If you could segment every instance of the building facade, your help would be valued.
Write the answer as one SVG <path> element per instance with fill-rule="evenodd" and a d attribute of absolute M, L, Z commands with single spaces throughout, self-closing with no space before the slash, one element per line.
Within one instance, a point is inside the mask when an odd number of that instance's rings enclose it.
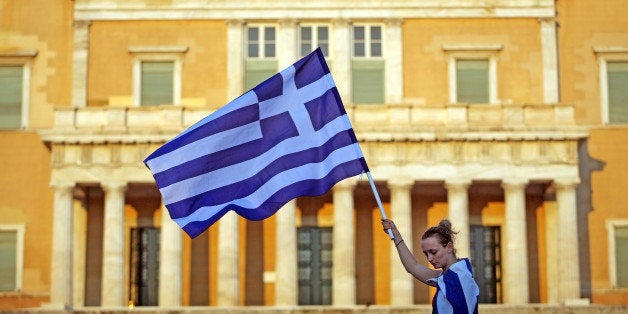
<path fill-rule="evenodd" d="M 429 304 L 433 292 L 406 274 L 387 235 L 381 230 L 379 209 L 366 178 L 345 179 L 323 196 L 294 199 L 265 221 L 246 221 L 231 212 L 193 241 L 182 232 L 165 211 L 154 180 L 142 161 L 151 152 L 189 126 L 319 46 L 323 50 L 387 212 L 421 262 L 420 236 L 426 228 L 447 217 L 458 231 L 457 256 L 471 257 L 483 304 L 628 304 L 628 211 L 621 197 L 628 192 L 628 24 L 624 2 L 526 0 L 520 1 L 305 1 L 107 1 L 103 0 L 23 1 L 0 0 L 0 132 L 3 178 L 0 182 L 0 308 L 44 306 L 57 307 L 195 306 L 396 305 Z"/>

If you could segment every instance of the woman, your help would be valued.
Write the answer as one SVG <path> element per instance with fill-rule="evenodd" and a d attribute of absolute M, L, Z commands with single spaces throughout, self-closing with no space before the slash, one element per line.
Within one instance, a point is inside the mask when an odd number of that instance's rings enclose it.
<path fill-rule="evenodd" d="M 433 308 L 433 313 L 478 313 L 478 303 L 479 289 L 473 277 L 471 265 L 468 258 L 458 259 L 455 254 L 454 242 L 456 233 L 452 229 L 450 221 L 445 219 L 440 221 L 439 225 L 431 227 L 423 234 L 421 244 L 422 250 L 427 259 L 435 269 L 429 268 L 418 263 L 414 256 L 403 240 L 393 221 L 383 218 L 382 223 L 385 233 L 389 228 L 394 236 L 393 240 L 406 271 L 425 284 L 436 287 L 437 291 L 432 302 Z"/>

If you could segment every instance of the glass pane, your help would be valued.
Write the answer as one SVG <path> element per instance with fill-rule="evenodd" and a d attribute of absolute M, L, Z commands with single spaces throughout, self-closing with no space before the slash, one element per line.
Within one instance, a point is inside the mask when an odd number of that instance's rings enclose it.
<path fill-rule="evenodd" d="M 0 231 L 0 291 L 15 291 L 16 287 L 16 271 L 17 265 L 16 261 L 17 253 L 17 231 Z"/>
<path fill-rule="evenodd" d="M 311 41 L 312 39 L 312 27 L 306 26 L 304 26 L 300 28 L 301 34 L 301 40 L 304 41 Z"/>
<path fill-rule="evenodd" d="M 382 31 L 380 26 L 372 26 L 370 29 L 370 39 L 373 41 L 381 41 L 382 37 Z"/>
<path fill-rule="evenodd" d="M 319 41 L 327 41 L 329 38 L 329 30 L 327 26 L 319 26 L 318 29 L 317 37 Z"/>
<path fill-rule="evenodd" d="M 610 62 L 607 64 L 608 88 L 609 116 L 609 122 L 614 123 L 628 123 L 628 62 Z"/>
<path fill-rule="evenodd" d="M 457 80 L 456 84 L 457 88 L 457 102 L 468 103 L 489 103 L 489 87 L 488 70 L 489 64 L 488 60 L 457 60 L 456 64 L 457 68 Z"/>
<path fill-rule="evenodd" d="M 248 27 L 247 32 L 247 57 L 251 58 L 255 58 L 259 57 L 259 28 L 255 27 Z"/>
<path fill-rule="evenodd" d="M 382 44 L 380 43 L 371 43 L 371 57 L 381 57 L 382 55 Z"/>
<path fill-rule="evenodd" d="M 166 61 L 164 62 L 142 62 L 141 67 L 141 106 L 149 106 L 167 104 L 173 104 L 174 74 L 174 61 Z"/>
<path fill-rule="evenodd" d="M 616 259 L 617 281 L 617 285 L 620 287 L 628 287 L 628 227 L 616 227 L 615 231 L 616 241 Z"/>
<path fill-rule="evenodd" d="M 363 26 L 356 26 L 352 29 L 354 29 L 354 40 L 357 41 L 364 41 L 365 39 L 365 27 Z"/>
<path fill-rule="evenodd" d="M 23 66 L 0 66 L 0 128 L 21 128 L 22 104 L 23 74 Z"/>

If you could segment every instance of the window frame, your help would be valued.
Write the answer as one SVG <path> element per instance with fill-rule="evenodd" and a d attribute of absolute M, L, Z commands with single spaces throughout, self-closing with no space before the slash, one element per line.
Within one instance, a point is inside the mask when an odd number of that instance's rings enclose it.
<path fill-rule="evenodd" d="M 16 253 L 15 286 L 15 290 L 11 291 L 0 291 L 0 293 L 5 292 L 21 292 L 23 285 L 23 271 L 24 247 L 24 243 L 25 225 L 21 224 L 0 224 L 0 231 L 16 231 Z"/>
<path fill-rule="evenodd" d="M 297 45 L 298 53 L 300 57 L 305 57 L 305 55 L 302 55 L 301 47 L 303 39 L 302 38 L 302 27 L 312 27 L 312 48 L 315 49 L 320 46 L 319 43 L 318 32 L 320 27 L 326 27 L 328 32 L 327 45 L 327 49 L 328 54 L 324 55 L 328 63 L 332 59 L 331 56 L 333 49 L 332 44 L 333 46 L 332 33 L 333 35 L 332 25 L 327 23 L 303 23 L 298 25 L 298 36 Z"/>
<path fill-rule="evenodd" d="M 133 107 L 141 107 L 142 65 L 143 62 L 173 62 L 174 66 L 173 71 L 173 97 L 172 104 L 176 106 L 181 106 L 182 75 L 182 71 L 184 55 L 188 50 L 188 46 L 131 46 L 128 51 L 132 54 L 133 98 Z"/>
<path fill-rule="evenodd" d="M 34 60 L 38 53 L 38 50 L 26 50 L 22 51 L 0 53 L 0 66 L 22 66 L 22 95 L 21 93 L 22 101 L 21 106 L 20 129 L 25 129 L 29 127 L 29 120 L 30 116 L 29 112 L 30 106 L 31 73 Z"/>
<path fill-rule="evenodd" d="M 275 24 L 264 24 L 266 23 L 259 24 L 249 24 L 245 25 L 244 30 L 244 52 L 245 60 L 278 60 L 277 43 L 278 43 L 279 27 Z M 249 28 L 258 28 L 259 32 L 258 55 L 257 57 L 253 57 L 249 56 Z M 275 55 L 271 57 L 266 57 L 265 44 L 266 46 L 265 29 L 268 28 L 274 28 L 275 32 L 275 37 L 272 43 L 274 45 L 274 49 Z"/>
<path fill-rule="evenodd" d="M 386 25 L 383 23 L 364 23 L 352 23 L 350 30 L 350 35 L 351 37 L 350 42 L 351 58 L 355 60 L 376 59 L 378 60 L 385 59 L 385 39 Z M 365 56 L 355 56 L 355 27 L 365 27 L 365 41 L 364 45 L 365 51 Z M 381 44 L 381 56 L 372 56 L 371 46 L 372 42 L 371 33 L 371 28 L 375 26 L 380 27 L 381 33 L 380 46 Z"/>
<path fill-rule="evenodd" d="M 628 46 L 597 46 L 592 49 L 597 56 L 599 68 L 600 95 L 601 101 L 601 110 L 602 124 L 607 125 L 615 125 L 610 122 L 610 111 L 608 77 L 608 63 L 613 62 L 628 62 Z"/>
<path fill-rule="evenodd" d="M 627 289 L 628 287 L 620 287 L 618 286 L 616 252 L 616 242 L 615 231 L 617 227 L 628 227 L 628 219 L 610 219 L 606 221 L 606 226 L 608 237 L 608 252 L 609 274 L 609 279 L 611 288 L 616 289 Z"/>
<path fill-rule="evenodd" d="M 499 104 L 498 91 L 498 76 L 497 72 L 498 62 L 498 54 L 503 48 L 503 44 L 443 44 L 443 50 L 446 54 L 448 66 L 449 104 L 458 104 L 457 78 L 457 62 L 460 60 L 488 60 L 488 87 L 489 95 L 488 104 Z"/>

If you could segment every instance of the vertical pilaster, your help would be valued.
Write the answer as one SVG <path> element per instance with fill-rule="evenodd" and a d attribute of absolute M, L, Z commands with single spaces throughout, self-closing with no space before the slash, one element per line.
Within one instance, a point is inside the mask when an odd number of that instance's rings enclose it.
<path fill-rule="evenodd" d="M 229 102 L 242 94 L 244 87 L 244 66 L 243 62 L 244 58 L 243 53 L 244 49 L 243 46 L 244 39 L 243 38 L 243 29 L 244 21 L 239 19 L 231 19 L 227 21 L 227 47 L 228 51 L 227 56 L 227 71 L 230 75 L 227 81 L 227 88 Z"/>
<path fill-rule="evenodd" d="M 72 263 L 73 257 L 72 251 L 73 245 L 72 239 L 73 231 L 72 199 L 75 182 L 53 182 L 51 185 L 54 190 L 53 234 L 52 244 L 50 302 L 50 307 L 69 308 L 72 306 L 72 283 L 73 277 L 72 273 L 73 267 Z"/>
<path fill-rule="evenodd" d="M 279 21 L 279 30 L 277 46 L 278 60 L 278 65 L 281 70 L 293 64 L 297 58 L 297 49 L 296 51 L 297 43 L 296 44 L 297 36 L 297 24 L 296 20 L 290 19 L 283 19 Z"/>
<path fill-rule="evenodd" d="M 445 185 L 447 190 L 448 198 L 448 215 L 454 230 L 458 231 L 455 247 L 456 247 L 458 257 L 466 257 L 470 256 L 470 242 L 469 238 L 470 234 L 468 204 L 468 189 L 472 181 L 465 179 L 452 179 L 446 181 Z"/>
<path fill-rule="evenodd" d="M 411 190 L 414 180 L 400 178 L 388 181 L 388 185 L 391 191 L 391 215 L 398 229 L 403 237 L 406 246 L 411 250 L 413 249 L 412 215 Z M 414 303 L 414 278 L 407 273 L 400 259 L 396 249 L 393 244 L 391 247 L 391 305 L 410 305 Z"/>
<path fill-rule="evenodd" d="M 557 235 L 558 263 L 558 271 L 559 287 L 558 296 L 560 303 L 570 299 L 580 299 L 580 293 L 579 259 L 578 242 L 578 230 L 576 194 L 575 189 L 579 182 L 579 178 L 563 178 L 554 180 L 554 186 L 556 191 L 558 231 Z"/>
<path fill-rule="evenodd" d="M 73 68 L 72 103 L 73 107 L 85 107 L 87 103 L 87 90 L 88 58 L 89 36 L 89 28 L 91 24 L 91 21 L 79 20 L 75 20 L 73 24 L 73 41 L 74 45 L 73 50 Z"/>
<path fill-rule="evenodd" d="M 342 99 L 346 101 L 351 100 L 351 54 L 350 41 L 351 37 L 349 20 L 343 19 L 335 19 L 332 21 L 333 25 L 333 30 L 332 34 L 333 42 L 331 56 L 331 62 L 330 67 L 339 93 Z"/>
<path fill-rule="evenodd" d="M 83 207 L 73 210 L 73 259 L 72 263 L 73 281 L 73 307 L 79 307 L 85 305 L 85 293 L 86 271 L 86 249 L 87 243 L 86 239 L 87 231 L 87 209 Z M 80 197 L 85 205 L 85 192 L 81 189 L 74 189 L 74 197 L 76 198 L 78 193 L 82 195 Z"/>
<path fill-rule="evenodd" d="M 275 292 L 275 305 L 280 306 L 290 306 L 298 304 L 298 272 L 297 247 L 296 214 L 296 200 L 292 200 L 283 206 L 276 214 L 276 246 L 275 250 L 276 254 L 275 275 L 276 273 Z"/>
<path fill-rule="evenodd" d="M 239 232 L 238 215 L 233 211 L 229 211 L 219 220 L 218 239 L 218 278 L 217 280 L 218 284 L 217 288 L 218 292 L 217 305 L 222 306 L 235 306 L 239 305 L 240 293 L 239 266 Z"/>
<path fill-rule="evenodd" d="M 527 180 L 519 179 L 509 179 L 502 182 L 502 188 L 504 189 L 505 207 L 505 245 L 503 249 L 504 269 L 503 281 L 504 301 L 505 304 L 526 304 L 529 300 L 529 296 L 527 240 L 525 204 L 525 189 L 527 184 Z"/>
<path fill-rule="evenodd" d="M 559 94 L 558 61 L 557 34 L 555 18 L 545 18 L 540 20 L 541 26 L 541 45 L 542 53 L 544 102 L 550 104 L 559 102 Z"/>
<path fill-rule="evenodd" d="M 108 181 L 100 183 L 105 193 L 104 225 L 103 244 L 102 280 L 101 301 L 101 306 L 106 307 L 126 306 L 124 271 L 125 226 L 124 221 L 125 220 L 124 211 L 126 183 L 118 181 Z"/>
<path fill-rule="evenodd" d="M 385 91 L 386 96 L 385 99 L 386 103 L 391 104 L 398 104 L 403 102 L 403 91 L 402 50 L 402 26 L 403 20 L 395 18 L 386 20 L 386 36 L 384 44 L 386 64 L 385 67 L 386 82 Z"/>
<path fill-rule="evenodd" d="M 180 227 L 172 220 L 166 207 L 162 203 L 161 210 L 161 223 L 159 273 L 159 297 L 158 302 L 159 306 L 168 307 L 181 306 L 182 292 L 182 232 Z"/>
<path fill-rule="evenodd" d="M 353 191 L 357 182 L 355 179 L 346 179 L 337 183 L 333 188 L 333 197 L 334 209 L 333 218 L 334 222 L 333 237 L 333 262 L 332 285 L 333 305 L 354 305 L 356 298 L 355 255 L 355 228 Z"/>

